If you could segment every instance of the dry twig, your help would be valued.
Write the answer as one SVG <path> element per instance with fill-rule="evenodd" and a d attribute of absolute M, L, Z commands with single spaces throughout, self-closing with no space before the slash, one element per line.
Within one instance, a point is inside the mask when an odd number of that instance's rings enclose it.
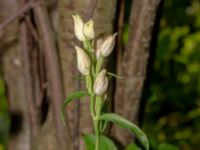
<path fill-rule="evenodd" d="M 4 30 L 5 26 L 6 27 L 16 19 L 20 17 L 25 13 L 31 9 L 32 7 L 36 5 L 36 3 L 32 1 L 27 2 L 21 9 L 20 9 L 15 13 L 9 17 L 2 23 L 0 25 L 0 31 Z"/>

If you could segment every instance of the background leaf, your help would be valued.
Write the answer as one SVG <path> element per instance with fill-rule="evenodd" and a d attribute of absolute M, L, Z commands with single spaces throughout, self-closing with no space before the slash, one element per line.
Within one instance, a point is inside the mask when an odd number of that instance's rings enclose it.
<path fill-rule="evenodd" d="M 113 141 L 107 137 L 102 135 L 101 134 L 100 141 L 100 150 L 118 150 Z M 95 148 L 95 135 L 91 134 L 89 135 L 85 135 L 83 136 L 84 142 L 86 146 L 87 150 L 94 150 Z"/>
<path fill-rule="evenodd" d="M 158 150 L 178 150 L 180 149 L 176 146 L 172 144 L 167 143 L 163 143 L 159 145 Z"/>
<path fill-rule="evenodd" d="M 143 150 L 135 144 L 133 143 L 132 143 L 129 145 L 128 146 L 125 150 Z"/>
<path fill-rule="evenodd" d="M 129 130 L 135 134 L 135 135 L 141 143 L 145 148 L 147 150 L 149 149 L 149 144 L 148 140 L 146 136 L 140 128 L 131 122 L 124 118 L 116 114 L 110 113 L 106 113 L 100 116 L 100 120 L 103 120 L 110 121 L 114 123 L 123 128 L 125 128 Z"/>

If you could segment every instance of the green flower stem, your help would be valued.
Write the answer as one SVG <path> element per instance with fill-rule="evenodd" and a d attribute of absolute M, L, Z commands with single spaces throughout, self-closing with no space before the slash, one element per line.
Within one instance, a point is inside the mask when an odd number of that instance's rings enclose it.
<path fill-rule="evenodd" d="M 89 40 L 85 40 L 84 42 L 83 40 L 83 46 L 85 49 L 90 51 L 90 41 Z"/>
<path fill-rule="evenodd" d="M 99 127 L 99 123 L 98 119 L 96 120 L 95 118 L 94 122 L 95 134 L 96 139 L 94 140 L 96 140 L 95 143 L 95 150 L 99 150 L 100 146 L 99 148 L 100 140 L 100 136 Z"/>
<path fill-rule="evenodd" d="M 100 130 L 99 123 L 99 119 L 101 112 L 101 96 L 95 96 L 94 101 L 95 99 L 95 106 L 93 103 L 93 110 L 95 110 L 95 116 L 93 117 L 93 121 L 95 133 L 95 138 L 96 136 L 95 141 L 95 150 L 99 150 L 100 146 L 99 148 L 100 138 Z"/>
<path fill-rule="evenodd" d="M 96 96 L 95 111 L 96 112 L 95 115 L 96 115 L 93 121 L 94 121 L 95 135 L 96 139 L 95 144 L 95 150 L 99 150 L 100 146 L 99 148 L 100 138 L 100 133 L 101 135 L 100 131 L 100 127 L 99 124 L 100 126 L 99 118 L 101 114 L 102 106 L 102 97 L 100 96 Z"/>
<path fill-rule="evenodd" d="M 101 115 L 102 103 L 102 96 L 96 96 L 96 100 L 95 107 L 96 115 L 99 116 Z"/>
<path fill-rule="evenodd" d="M 94 106 L 95 100 L 95 95 L 93 91 L 93 79 L 91 71 L 90 70 L 90 74 L 86 76 L 86 83 L 88 91 L 90 95 L 90 111 L 93 118 L 95 117 L 95 107 L 94 109 L 95 104 Z"/>
<path fill-rule="evenodd" d="M 99 150 L 101 148 L 99 147 L 100 141 L 100 133 L 101 135 L 100 128 L 100 124 L 99 119 L 101 112 L 102 108 L 102 97 L 100 96 L 96 96 L 93 89 L 94 83 L 96 76 L 96 75 L 100 70 L 103 62 L 103 58 L 102 56 L 98 62 L 97 60 L 97 65 L 95 65 L 96 59 L 95 53 L 93 52 L 92 45 L 91 41 L 86 40 L 86 41 L 83 42 L 83 45 L 90 58 L 92 63 L 95 63 L 92 65 L 91 66 L 89 75 L 86 76 L 86 82 L 87 88 L 90 94 L 90 111 L 92 116 L 94 127 L 96 140 L 95 143 L 95 150 Z"/>
<path fill-rule="evenodd" d="M 95 95 L 92 93 L 91 92 L 90 99 L 90 111 L 93 119 L 94 117 L 95 119 L 95 109 L 94 109 Z"/>

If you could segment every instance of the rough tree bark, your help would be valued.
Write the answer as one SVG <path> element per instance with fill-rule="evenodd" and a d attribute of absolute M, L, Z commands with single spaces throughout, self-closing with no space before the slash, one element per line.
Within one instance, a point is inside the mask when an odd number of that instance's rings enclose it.
<path fill-rule="evenodd" d="M 132 4 L 131 13 L 129 20 L 129 38 L 127 46 L 122 56 L 121 50 L 118 55 L 118 59 L 117 74 L 125 79 L 122 80 L 117 80 L 116 85 L 115 97 L 114 104 L 114 111 L 119 114 L 125 117 L 134 122 L 137 122 L 138 111 L 139 107 L 139 103 L 143 87 L 143 85 L 146 75 L 146 70 L 148 59 L 149 54 L 149 50 L 152 34 L 152 30 L 154 25 L 156 13 L 158 7 L 161 0 L 134 0 Z M 123 145 L 130 143 L 132 139 L 132 135 L 128 132 L 122 129 L 116 128 L 118 127 L 113 126 L 112 131 L 112 136 Z"/>
<path fill-rule="evenodd" d="M 0 48 L 1 64 L 2 70 L 4 74 L 4 79 L 6 84 L 9 107 L 9 109 L 12 123 L 11 126 L 10 143 L 8 149 L 14 149 L 18 150 L 21 149 L 25 149 L 29 150 L 30 148 L 30 130 L 28 122 L 28 117 L 26 104 L 24 92 L 25 88 L 23 84 L 24 80 L 23 79 L 23 71 L 22 60 L 19 43 L 18 39 L 19 27 L 18 22 L 16 19 L 12 24 L 7 27 L 6 30 L 0 31 L 1 32 L 0 39 L 1 43 Z M 20 7 L 17 1 L 13 0 L 3 0 L 1 1 L 0 2 L 0 21 L 2 22 L 13 13 L 15 13 Z"/>

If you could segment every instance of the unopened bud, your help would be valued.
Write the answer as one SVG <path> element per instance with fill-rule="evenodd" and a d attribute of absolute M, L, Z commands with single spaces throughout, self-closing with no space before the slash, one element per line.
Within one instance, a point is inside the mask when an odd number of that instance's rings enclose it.
<path fill-rule="evenodd" d="M 101 47 L 100 51 L 102 56 L 106 57 L 109 56 L 113 49 L 115 44 L 115 38 L 117 34 L 116 32 L 115 34 L 108 36 L 104 41 Z"/>
<path fill-rule="evenodd" d="M 91 19 L 86 23 L 84 24 L 83 31 L 84 34 L 88 40 L 94 39 L 95 35 L 94 28 L 94 24 L 92 20 Z"/>
<path fill-rule="evenodd" d="M 94 90 L 95 94 L 99 96 L 103 95 L 106 91 L 108 87 L 108 79 L 106 75 L 106 71 L 104 68 L 97 76 L 97 77 L 94 84 Z"/>
<path fill-rule="evenodd" d="M 83 75 L 87 75 L 89 74 L 90 66 L 90 61 L 89 57 L 85 51 L 79 47 L 77 46 L 75 46 L 75 47 L 77 54 L 77 65 L 78 69 Z"/>
<path fill-rule="evenodd" d="M 76 36 L 78 40 L 83 41 L 85 40 L 85 35 L 84 37 L 83 30 L 84 24 L 82 20 L 79 15 L 73 15 L 74 25 L 74 31 Z"/>
<path fill-rule="evenodd" d="M 102 47 L 103 42 L 103 38 L 98 38 L 96 42 L 96 55 L 97 61 L 99 59 L 100 55 L 101 45 Z"/>

